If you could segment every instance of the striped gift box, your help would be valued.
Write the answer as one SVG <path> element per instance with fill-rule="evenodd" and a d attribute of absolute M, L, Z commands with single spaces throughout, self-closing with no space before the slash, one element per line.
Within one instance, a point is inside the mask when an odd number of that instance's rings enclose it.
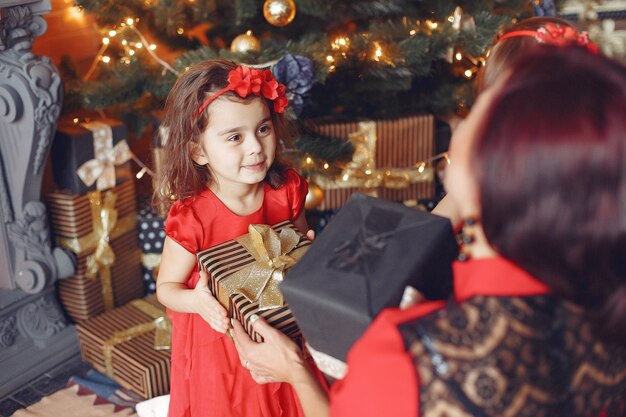
<path fill-rule="evenodd" d="M 252 329 L 249 319 L 254 313 L 262 317 L 271 325 L 286 334 L 300 344 L 301 333 L 287 305 L 261 311 L 257 303 L 249 301 L 246 297 L 236 290 L 230 291 L 224 283 L 235 273 L 255 264 L 255 258 L 240 241 L 234 239 L 197 253 L 199 269 L 205 270 L 210 273 L 209 287 L 211 291 L 221 304 L 228 309 L 230 317 L 239 319 L 253 340 L 262 341 L 262 337 Z M 290 228 L 296 232 L 300 238 L 296 246 L 288 255 L 297 261 L 304 255 L 311 243 L 289 220 L 271 226 L 278 234 L 284 228 Z"/>
<path fill-rule="evenodd" d="M 376 168 L 390 168 L 407 169 L 425 161 L 433 155 L 434 149 L 434 117 L 430 115 L 416 115 L 396 119 L 376 121 L 376 151 L 375 164 Z M 425 198 L 431 198 L 434 194 L 434 183 L 431 181 L 412 184 L 402 189 L 380 188 L 376 190 L 379 198 L 400 202 Z M 332 137 L 342 138 L 347 140 L 350 134 L 359 131 L 359 121 L 344 123 L 314 124 L 311 126 L 320 133 Z M 333 210 L 341 208 L 353 192 L 362 191 L 357 188 L 345 188 L 340 189 L 324 190 L 324 200 L 317 210 Z"/>
<path fill-rule="evenodd" d="M 111 355 L 111 364 L 112 372 L 108 372 L 105 357 L 106 345 L 115 338 L 116 333 L 123 332 L 141 325 L 153 322 L 155 318 L 135 305 L 135 301 L 85 321 L 81 322 L 76 325 L 81 355 L 84 361 L 100 372 L 106 373 L 123 387 L 136 393 L 146 399 L 169 393 L 170 369 L 170 350 L 155 350 L 155 330 L 138 332 L 138 335 L 120 343 L 113 344 Z M 165 314 L 165 308 L 157 302 L 155 295 L 137 301 L 144 301 L 156 307 Z"/>
<path fill-rule="evenodd" d="M 144 295 L 141 264 L 141 253 L 136 226 L 136 199 L 133 181 L 128 181 L 110 190 L 117 195 L 115 207 L 118 213 L 118 222 L 122 227 L 114 231 L 109 242 L 117 259 L 110 269 L 111 284 L 114 306 L 120 306 Z M 94 317 L 104 312 L 105 308 L 102 283 L 99 277 L 89 278 L 86 273 L 87 260 L 95 251 L 95 247 L 83 250 L 71 249 L 76 253 L 77 267 L 74 275 L 59 282 L 59 296 L 68 316 L 76 322 Z M 93 232 L 93 218 L 88 195 L 80 195 L 61 192 L 48 193 L 47 199 L 53 234 L 59 245 L 65 247 L 60 242 L 80 241 Z"/>

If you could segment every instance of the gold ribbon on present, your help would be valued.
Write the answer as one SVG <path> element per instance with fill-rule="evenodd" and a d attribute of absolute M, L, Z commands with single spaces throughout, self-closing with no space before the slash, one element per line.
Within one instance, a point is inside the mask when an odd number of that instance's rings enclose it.
<path fill-rule="evenodd" d="M 336 178 L 318 174 L 313 176 L 313 180 L 324 190 L 351 188 L 358 188 L 362 191 L 371 194 L 374 189 L 381 187 L 395 189 L 402 189 L 419 182 L 430 181 L 434 178 L 433 168 L 426 168 L 424 163 L 418 167 L 402 168 L 376 168 L 376 149 L 377 137 L 375 121 L 359 122 L 357 131 L 349 134 L 348 139 L 355 146 L 352 161 L 347 164 L 340 175 Z"/>
<path fill-rule="evenodd" d="M 112 357 L 114 347 L 151 331 L 155 329 L 154 350 L 167 350 L 171 349 L 171 321 L 167 318 L 166 313 L 143 299 L 138 299 L 130 302 L 131 305 L 153 318 L 152 321 L 133 326 L 124 330 L 114 332 L 112 336 L 103 343 L 103 353 L 105 365 L 105 369 L 108 376 L 113 377 L 114 373 Z"/>
<path fill-rule="evenodd" d="M 105 310 L 111 310 L 114 306 L 114 299 L 111 280 L 110 268 L 115 261 L 115 254 L 109 243 L 110 238 L 110 234 L 116 224 L 118 212 L 115 208 L 116 194 L 107 191 L 102 199 L 100 193 L 90 193 L 89 197 L 92 210 L 92 217 L 94 230 L 99 237 L 94 253 L 88 256 L 86 262 L 86 270 L 85 274 L 89 279 L 94 279 L 99 275 L 100 278 Z"/>
<path fill-rule="evenodd" d="M 113 147 L 113 138 L 111 126 L 102 122 L 83 123 L 82 126 L 91 131 L 93 135 L 94 158 L 84 163 L 78 168 L 77 173 L 79 177 L 88 187 L 96 183 L 97 190 L 103 190 L 109 188 L 114 187 L 116 182 L 115 166 L 123 164 L 131 159 L 131 153 L 127 142 L 124 138 Z"/>
<path fill-rule="evenodd" d="M 92 217 L 92 232 L 79 238 L 57 238 L 58 246 L 68 249 L 77 254 L 96 248 L 94 253 L 88 256 L 86 262 L 86 276 L 91 279 L 96 279 L 99 274 L 105 310 L 109 312 L 114 306 L 114 298 L 111 280 L 110 268 L 115 261 L 115 254 L 112 249 L 109 242 L 122 234 L 132 230 L 136 227 L 136 213 L 130 213 L 118 220 L 118 213 L 115 207 L 116 195 L 111 189 L 103 194 L 97 190 L 86 194 L 89 200 Z"/>
<path fill-rule="evenodd" d="M 294 265 L 297 261 L 288 254 L 297 247 L 301 237 L 292 229 L 288 227 L 282 229 L 279 236 L 269 225 L 249 225 L 249 233 L 236 239 L 256 260 L 253 264 L 232 274 L 220 281 L 230 294 L 238 291 L 251 302 L 258 303 L 260 311 L 276 308 L 284 305 L 284 300 L 278 284 L 283 280 L 285 270 Z"/>
<path fill-rule="evenodd" d="M 152 270 L 159 267 L 160 265 L 161 258 L 161 254 L 159 253 L 143 253 L 141 257 L 142 261 L 142 265 L 146 268 Z"/>

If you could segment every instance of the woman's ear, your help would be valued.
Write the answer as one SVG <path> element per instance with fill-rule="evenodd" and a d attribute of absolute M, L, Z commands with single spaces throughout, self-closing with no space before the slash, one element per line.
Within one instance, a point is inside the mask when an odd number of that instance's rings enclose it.
<path fill-rule="evenodd" d="M 205 153 L 200 144 L 193 142 L 189 142 L 188 145 L 193 161 L 200 165 L 204 165 L 208 164 L 208 159 Z"/>

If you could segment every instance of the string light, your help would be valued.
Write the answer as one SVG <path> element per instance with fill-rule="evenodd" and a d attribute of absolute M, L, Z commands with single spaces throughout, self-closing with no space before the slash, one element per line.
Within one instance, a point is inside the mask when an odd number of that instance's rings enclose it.
<path fill-rule="evenodd" d="M 470 78 L 472 77 L 473 73 L 471 69 L 468 69 L 464 71 L 464 73 L 465 77 L 469 79 Z"/>
<path fill-rule="evenodd" d="M 462 54 L 459 52 L 458 51 L 455 55 L 456 60 L 461 61 L 462 59 Z"/>
<path fill-rule="evenodd" d="M 383 51 L 382 48 L 378 42 L 374 42 L 375 52 L 374 50 L 374 55 L 373 59 L 379 63 L 383 55 Z"/>
<path fill-rule="evenodd" d="M 139 172 L 137 172 L 136 177 L 137 179 L 141 179 L 147 171 L 147 168 L 143 166 Z"/>
<path fill-rule="evenodd" d="M 340 36 L 336 38 L 331 42 L 331 48 L 334 50 L 346 50 L 349 48 L 350 44 L 350 40 L 348 37 Z"/>
<path fill-rule="evenodd" d="M 117 35 L 117 31 L 115 30 L 110 30 L 108 33 L 109 37 L 115 37 Z"/>
<path fill-rule="evenodd" d="M 414 29 L 413 29 L 412 30 L 411 29 L 409 33 L 412 37 L 413 36 L 418 32 Z"/>
<path fill-rule="evenodd" d="M 101 58 L 104 63 L 109 63 L 111 60 L 112 59 L 108 56 L 102 56 L 102 58 Z"/>

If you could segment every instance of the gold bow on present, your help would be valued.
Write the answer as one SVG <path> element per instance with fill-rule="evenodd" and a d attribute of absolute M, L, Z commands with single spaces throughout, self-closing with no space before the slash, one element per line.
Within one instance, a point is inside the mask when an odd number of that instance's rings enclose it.
<path fill-rule="evenodd" d="M 85 275 L 91 279 L 95 279 L 99 274 L 101 282 L 102 292 L 104 300 L 105 310 L 109 310 L 113 308 L 114 304 L 110 270 L 111 267 L 115 261 L 115 254 L 109 243 L 111 233 L 115 226 L 117 221 L 118 214 L 115 208 L 116 195 L 111 191 L 104 193 L 103 199 L 100 192 L 94 192 L 89 194 L 90 204 L 92 211 L 92 217 L 94 234 L 99 237 L 94 253 L 88 256 L 86 262 L 86 270 Z"/>
<path fill-rule="evenodd" d="M 419 182 L 432 181 L 433 177 L 433 168 L 426 168 L 424 164 L 418 168 L 411 167 L 407 168 L 376 168 L 377 127 L 375 121 L 364 121 L 358 123 L 358 131 L 349 134 L 348 139 L 354 146 L 354 152 L 352 160 L 346 166 L 337 178 L 319 174 L 313 176 L 314 181 L 324 190 L 329 190 L 351 188 L 357 188 L 368 194 L 375 194 L 375 189 L 380 187 L 394 189 L 402 189 Z"/>
<path fill-rule="evenodd" d="M 114 187 L 116 182 L 115 169 L 115 165 L 120 165 L 130 160 L 131 156 L 130 149 L 126 140 L 122 140 L 113 147 L 113 139 L 111 127 L 107 124 L 100 122 L 94 122 L 90 123 L 84 123 L 82 126 L 93 132 L 94 158 L 82 164 L 77 171 L 77 174 L 86 185 L 90 186 L 96 183 L 96 189 L 101 190 Z"/>
<path fill-rule="evenodd" d="M 114 373 L 112 355 L 114 347 L 124 342 L 129 341 L 150 331 L 155 330 L 154 345 L 154 350 L 167 350 L 171 349 L 171 323 L 164 312 L 150 303 L 142 299 L 137 299 L 130 302 L 131 305 L 153 318 L 153 320 L 148 322 L 136 325 L 126 329 L 114 332 L 112 336 L 104 342 L 103 351 L 106 373 L 112 377 Z"/>
<path fill-rule="evenodd" d="M 260 311 L 281 307 L 284 303 L 283 297 L 278 285 L 283 279 L 284 271 L 295 264 L 296 260 L 288 254 L 297 247 L 301 237 L 291 228 L 283 228 L 279 235 L 269 225 L 248 225 L 249 234 L 236 239 L 255 259 L 255 263 L 230 275 L 220 282 L 230 293 L 239 292 L 245 296 L 250 302 L 258 303 Z"/>

